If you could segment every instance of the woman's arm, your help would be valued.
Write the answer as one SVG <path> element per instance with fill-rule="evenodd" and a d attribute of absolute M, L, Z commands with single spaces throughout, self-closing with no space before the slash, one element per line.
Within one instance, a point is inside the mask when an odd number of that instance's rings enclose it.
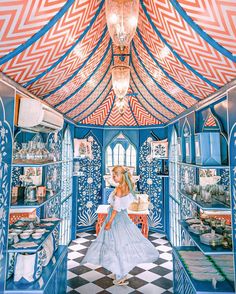
<path fill-rule="evenodd" d="M 111 216 L 109 220 L 106 224 L 104 229 L 107 230 L 109 230 L 114 219 L 117 213 L 117 211 L 113 209 L 112 214 L 111 212 Z"/>

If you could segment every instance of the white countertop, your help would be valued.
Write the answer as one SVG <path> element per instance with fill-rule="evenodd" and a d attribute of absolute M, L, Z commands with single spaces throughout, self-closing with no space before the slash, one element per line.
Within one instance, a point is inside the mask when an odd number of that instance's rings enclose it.
<path fill-rule="evenodd" d="M 108 214 L 106 213 L 108 213 L 108 209 L 110 205 L 99 205 L 96 211 L 96 213 Z M 146 210 L 139 211 L 135 211 L 127 209 L 128 214 L 140 214 L 147 215 L 149 214 L 149 210 L 148 209 Z"/>

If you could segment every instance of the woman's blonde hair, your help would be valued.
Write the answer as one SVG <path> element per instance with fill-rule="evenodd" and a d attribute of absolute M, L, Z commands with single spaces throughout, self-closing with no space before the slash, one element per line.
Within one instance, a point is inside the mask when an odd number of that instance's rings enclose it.
<path fill-rule="evenodd" d="M 123 166 L 117 166 L 119 165 L 115 166 L 112 170 L 113 173 L 117 175 L 120 174 L 122 175 L 122 184 L 125 183 L 126 183 L 126 184 L 128 187 L 129 188 L 128 182 L 126 180 L 125 173 L 127 173 L 129 180 L 132 186 L 133 189 L 134 187 L 134 183 L 132 182 L 132 178 L 131 173 L 130 173 L 128 168 L 126 168 Z"/>

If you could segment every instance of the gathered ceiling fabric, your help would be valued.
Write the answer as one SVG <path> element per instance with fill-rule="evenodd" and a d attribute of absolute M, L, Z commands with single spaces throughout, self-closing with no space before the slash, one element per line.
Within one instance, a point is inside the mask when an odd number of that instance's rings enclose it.
<path fill-rule="evenodd" d="M 236 0 L 195 0 L 191 1 L 181 0 L 141 0 L 138 28 L 129 48 L 125 48 L 126 60 L 131 67 L 130 88 L 125 98 L 126 108 L 124 115 L 118 113 L 111 81 L 111 66 L 121 62 L 118 48 L 113 45 L 106 26 L 105 1 L 59 0 L 13 0 L 0 0 L 0 68 L 2 72 L 78 124 L 109 126 L 139 126 L 164 124 L 216 91 L 236 77 Z"/>

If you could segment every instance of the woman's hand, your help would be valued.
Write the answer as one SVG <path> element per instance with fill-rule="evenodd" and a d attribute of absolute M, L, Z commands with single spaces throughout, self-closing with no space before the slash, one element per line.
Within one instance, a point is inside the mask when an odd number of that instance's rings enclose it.
<path fill-rule="evenodd" d="M 110 230 L 111 226 L 111 223 L 109 222 L 107 222 L 104 229 L 106 230 Z"/>

